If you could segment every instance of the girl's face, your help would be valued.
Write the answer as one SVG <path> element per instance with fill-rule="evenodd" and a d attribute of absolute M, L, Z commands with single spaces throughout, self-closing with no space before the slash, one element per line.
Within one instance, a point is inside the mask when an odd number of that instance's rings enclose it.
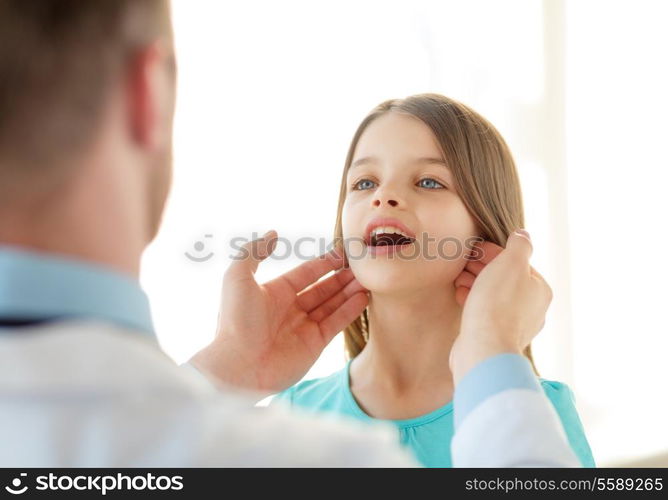
<path fill-rule="evenodd" d="M 371 292 L 390 294 L 402 294 L 431 287 L 445 288 L 453 283 L 466 264 L 465 255 L 470 253 L 471 238 L 477 236 L 475 223 L 455 189 L 453 176 L 446 166 L 437 141 L 429 127 L 417 118 L 404 114 L 390 112 L 375 119 L 365 130 L 359 140 L 347 177 L 347 191 L 342 213 L 342 229 L 349 264 L 358 281 Z M 408 244 L 382 245 L 383 242 L 401 243 L 408 240 L 399 236 L 373 236 L 371 231 L 377 224 L 384 228 L 380 232 L 389 233 L 388 227 L 398 227 L 413 242 Z"/>

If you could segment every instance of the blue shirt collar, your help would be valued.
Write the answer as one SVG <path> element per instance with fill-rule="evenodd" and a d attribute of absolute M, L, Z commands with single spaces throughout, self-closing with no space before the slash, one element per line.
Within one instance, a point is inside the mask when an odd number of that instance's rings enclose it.
<path fill-rule="evenodd" d="M 78 318 L 100 320 L 138 331 L 155 339 L 148 298 L 134 277 L 94 264 L 68 257 L 34 251 L 23 248 L 0 245 L 0 318 L 44 319 L 53 318 Z"/>

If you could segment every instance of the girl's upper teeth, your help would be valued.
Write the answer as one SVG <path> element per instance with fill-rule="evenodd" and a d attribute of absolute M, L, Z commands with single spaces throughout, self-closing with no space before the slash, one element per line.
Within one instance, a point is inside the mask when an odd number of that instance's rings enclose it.
<path fill-rule="evenodd" d="M 380 234 L 400 234 L 410 239 L 410 236 L 400 229 L 396 227 L 390 226 L 384 226 L 382 227 L 377 227 L 372 230 L 370 236 L 373 237 Z"/>

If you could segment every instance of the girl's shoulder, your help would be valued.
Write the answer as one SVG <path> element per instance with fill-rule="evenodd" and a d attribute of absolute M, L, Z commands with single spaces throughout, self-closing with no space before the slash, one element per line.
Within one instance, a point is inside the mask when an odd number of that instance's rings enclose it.
<path fill-rule="evenodd" d="M 591 449 L 587 440 L 584 428 L 575 405 L 575 395 L 571 389 L 567 384 L 557 381 L 539 378 L 543 390 L 555 409 L 560 419 L 562 426 L 575 453 L 584 467 L 595 467 L 595 461 Z"/>
<path fill-rule="evenodd" d="M 347 367 L 344 368 L 329 375 L 324 377 L 306 380 L 300 382 L 276 395 L 271 402 L 280 401 L 292 405 L 296 405 L 309 408 L 326 409 L 333 409 L 332 406 L 340 404 L 343 399 L 347 384 Z"/>
<path fill-rule="evenodd" d="M 540 383 L 545 394 L 551 402 L 557 412 L 565 423 L 578 426 L 580 423 L 576 408 L 575 394 L 567 384 L 558 381 L 539 378 Z"/>
<path fill-rule="evenodd" d="M 546 395 L 553 403 L 557 403 L 575 405 L 575 397 L 573 392 L 567 384 L 559 381 L 539 378 L 540 383 Z"/>

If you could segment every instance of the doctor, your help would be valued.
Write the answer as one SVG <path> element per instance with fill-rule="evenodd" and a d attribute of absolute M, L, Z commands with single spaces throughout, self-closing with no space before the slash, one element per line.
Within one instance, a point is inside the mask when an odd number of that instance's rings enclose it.
<path fill-rule="evenodd" d="M 0 0 L 0 329 L 0 467 L 137 466 L 410 466 L 416 463 L 397 445 L 391 428 L 308 417 L 277 408 L 254 408 L 254 402 L 265 394 L 285 388 L 303 376 L 330 340 L 365 308 L 367 296 L 336 252 L 306 263 L 262 286 L 252 276 L 276 245 L 276 232 L 249 243 L 225 275 L 218 329 L 214 341 L 180 368 L 161 352 L 153 329 L 148 300 L 138 283 L 141 254 L 157 233 L 171 181 L 171 144 L 176 72 L 167 0 L 40 1 Z M 456 465 L 576 465 L 556 417 L 520 351 L 540 329 L 550 298 L 549 286 L 528 265 L 531 247 L 527 234 L 517 233 L 498 256 L 493 250 L 470 291 L 462 321 L 462 330 L 450 360 L 457 384 L 455 397 L 457 434 L 452 444 Z M 515 417 L 496 422 L 495 414 L 516 408 Z M 331 270 L 334 276 L 317 281 Z M 322 320 L 311 320 L 314 310 Z"/>

